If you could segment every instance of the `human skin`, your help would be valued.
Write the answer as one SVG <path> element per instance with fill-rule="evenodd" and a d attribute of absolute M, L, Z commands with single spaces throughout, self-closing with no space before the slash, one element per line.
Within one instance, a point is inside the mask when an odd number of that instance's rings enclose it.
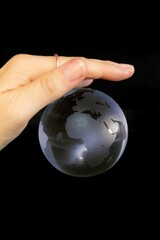
<path fill-rule="evenodd" d="M 68 92 L 74 88 L 87 86 L 91 84 L 93 80 L 102 79 L 112 81 L 119 81 L 127 79 L 133 75 L 135 70 L 133 66 L 129 64 L 120 64 L 112 61 L 95 59 L 91 59 L 83 57 L 71 57 L 59 56 L 58 58 L 55 56 L 41 56 L 26 54 L 19 54 L 12 57 L 0 70 L 0 107 L 1 111 L 0 118 L 0 151 L 18 136 L 19 136 L 33 116 L 43 108 Z M 59 61 L 57 66 L 57 59 Z"/>

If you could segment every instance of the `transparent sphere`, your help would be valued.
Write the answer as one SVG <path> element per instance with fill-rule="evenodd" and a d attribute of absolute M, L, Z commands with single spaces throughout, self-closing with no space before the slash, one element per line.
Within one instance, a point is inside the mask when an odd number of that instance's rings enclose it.
<path fill-rule="evenodd" d="M 88 177 L 97 175 L 105 172 L 113 166 L 119 160 L 125 149 L 128 137 L 128 125 L 124 113 L 118 104 L 108 95 L 100 91 L 89 88 L 79 88 L 81 89 L 76 89 L 68 93 L 54 102 L 47 106 L 43 113 L 39 124 L 38 133 L 40 145 L 45 156 L 52 165 L 58 170 L 71 176 L 82 177 Z"/>

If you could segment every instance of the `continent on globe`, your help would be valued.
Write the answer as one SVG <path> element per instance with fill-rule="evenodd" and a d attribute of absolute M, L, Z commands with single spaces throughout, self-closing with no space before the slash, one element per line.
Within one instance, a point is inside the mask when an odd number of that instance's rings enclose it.
<path fill-rule="evenodd" d="M 43 152 L 48 161 L 58 170 L 71 176 L 82 177 L 86 177 L 95 176 L 105 172 L 113 166 L 115 165 L 122 155 L 126 147 L 128 136 L 128 126 L 124 113 L 115 100 L 103 92 L 89 88 L 77 88 L 47 106 L 42 115 L 39 125 L 38 133 L 40 145 Z"/>

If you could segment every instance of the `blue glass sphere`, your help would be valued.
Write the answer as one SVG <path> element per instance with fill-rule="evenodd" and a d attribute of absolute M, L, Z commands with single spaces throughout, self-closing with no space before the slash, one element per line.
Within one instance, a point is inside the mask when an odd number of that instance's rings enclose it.
<path fill-rule="evenodd" d="M 44 111 L 39 122 L 38 135 L 41 149 L 49 162 L 58 170 L 71 176 L 82 177 L 91 177 L 105 172 L 113 166 L 121 157 L 125 149 L 128 138 L 128 126 L 124 113 L 116 101 L 106 94 L 98 90 L 87 88 L 78 88 L 80 89 L 75 89 L 47 106 Z"/>

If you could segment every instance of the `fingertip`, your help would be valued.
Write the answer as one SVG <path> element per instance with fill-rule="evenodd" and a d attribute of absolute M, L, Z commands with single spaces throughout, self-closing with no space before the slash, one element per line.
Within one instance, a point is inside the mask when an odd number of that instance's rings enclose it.
<path fill-rule="evenodd" d="M 118 75 L 118 78 L 117 76 L 116 81 L 126 80 L 127 79 L 131 77 L 132 77 L 133 73 L 134 75 L 135 70 L 134 66 L 129 64 L 121 64 L 117 65 L 117 66 L 120 72 Z"/>
<path fill-rule="evenodd" d="M 81 87 L 86 87 L 92 84 L 93 83 L 93 79 L 89 79 L 82 81 L 82 82 L 80 86 Z"/>
<path fill-rule="evenodd" d="M 133 74 L 135 70 L 134 66 L 129 64 L 119 64 L 118 67 L 122 70 L 127 73 Z"/>

